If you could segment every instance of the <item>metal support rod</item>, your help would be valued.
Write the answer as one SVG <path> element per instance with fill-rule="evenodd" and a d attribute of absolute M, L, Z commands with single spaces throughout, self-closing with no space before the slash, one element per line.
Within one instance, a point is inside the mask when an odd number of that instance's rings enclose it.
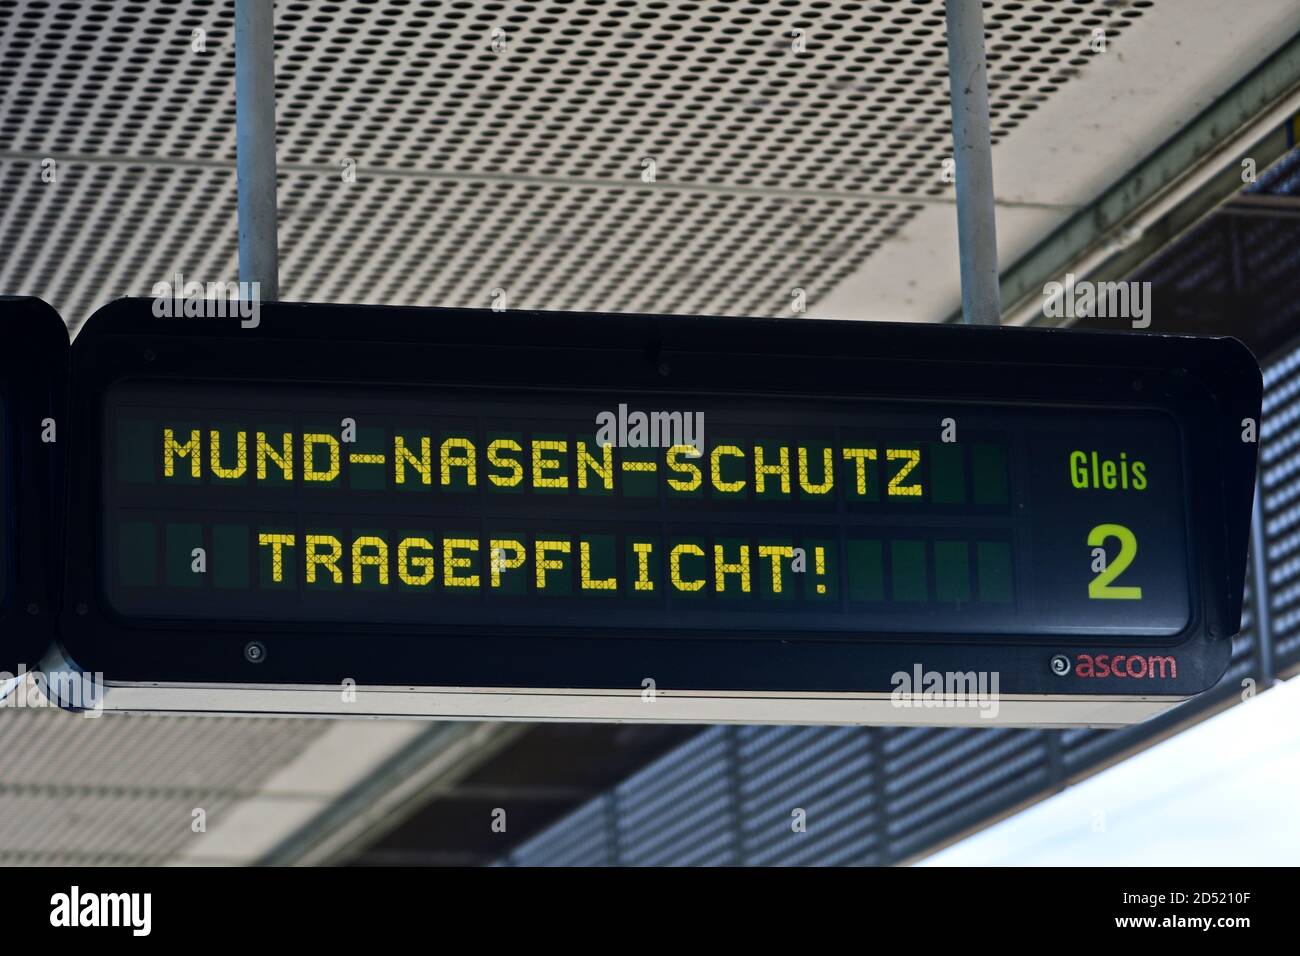
<path fill-rule="evenodd" d="M 997 253 L 986 59 L 981 0 L 945 0 L 957 201 L 958 229 L 963 315 L 965 324 L 1000 324 L 1001 308 Z"/>
<path fill-rule="evenodd" d="M 276 138 L 274 60 L 274 19 L 273 0 L 235 0 L 236 120 L 239 261 L 240 280 L 260 283 L 260 299 L 275 300 L 279 296 L 278 277 Z"/>
<path fill-rule="evenodd" d="M 1265 687 L 1270 686 L 1275 676 L 1275 666 L 1273 656 L 1273 633 L 1271 617 L 1270 598 L 1272 593 L 1267 570 L 1268 563 L 1266 530 L 1264 526 L 1262 470 L 1263 462 L 1262 457 L 1258 462 L 1252 515 L 1250 561 L 1250 567 L 1253 577 L 1253 596 L 1255 608 L 1253 627 L 1259 670 L 1260 683 Z"/>

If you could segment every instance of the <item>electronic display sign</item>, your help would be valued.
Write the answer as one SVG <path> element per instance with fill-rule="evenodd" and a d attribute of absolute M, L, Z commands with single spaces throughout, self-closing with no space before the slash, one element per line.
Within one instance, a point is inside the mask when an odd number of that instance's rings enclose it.
<path fill-rule="evenodd" d="M 1169 416 L 1128 411 L 1107 415 L 1050 407 L 1022 410 L 953 403 L 946 410 L 961 441 L 943 442 L 940 420 L 928 403 L 784 401 L 751 407 L 702 395 L 673 396 L 691 411 L 638 413 L 623 402 L 623 418 L 670 433 L 641 448 L 598 434 L 599 398 L 562 392 L 542 400 L 414 387 L 397 390 L 124 384 L 107 393 L 102 564 L 114 572 L 103 581 L 113 611 L 142 620 L 201 614 L 236 620 L 518 626 L 544 619 L 578 629 L 756 631 L 779 637 L 886 632 L 1057 636 L 1174 635 L 1190 618 L 1185 501 L 1177 428 Z M 1112 555 L 1105 572 L 1078 558 L 1080 543 L 1092 538 Z M 697 418 L 700 449 L 683 441 L 683 415 Z M 627 396 L 634 409 L 655 406 L 656 395 Z"/>
<path fill-rule="evenodd" d="M 1161 336 L 682 317 L 611 316 L 268 304 L 256 329 L 218 319 L 154 319 L 147 300 L 121 300 L 100 311 L 72 348 L 77 434 L 70 500 L 78 561 L 69 561 L 65 646 L 77 663 L 129 684 L 279 685 L 498 691 L 594 697 L 663 688 L 667 694 L 866 698 L 891 691 L 891 676 L 917 665 L 996 671 L 1004 695 L 1181 698 L 1208 688 L 1224 669 L 1239 617 L 1255 453 L 1241 422 L 1259 415 L 1259 367 L 1238 342 Z M 1120 655 L 1119 673 L 1081 664 Z M 685 708 L 669 719 L 707 719 Z"/>
<path fill-rule="evenodd" d="M 59 462 L 58 423 L 66 389 L 68 338 L 63 322 L 52 308 L 36 298 L 0 297 L 0 673 L 15 674 L 20 666 L 33 670 L 54 640 L 56 613 L 55 587 L 58 577 L 58 522 L 55 506 Z"/>

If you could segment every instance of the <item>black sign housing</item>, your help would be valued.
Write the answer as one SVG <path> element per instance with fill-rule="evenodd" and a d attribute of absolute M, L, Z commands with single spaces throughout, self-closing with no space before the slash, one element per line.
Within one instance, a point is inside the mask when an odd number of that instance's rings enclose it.
<path fill-rule="evenodd" d="M 915 669 L 997 671 L 1002 695 L 1194 695 L 1223 674 L 1240 617 L 1261 397 L 1258 363 L 1236 340 L 1068 331 L 754 319 L 263 304 L 256 328 L 234 319 L 154 318 L 151 299 L 122 299 L 98 311 L 73 343 L 74 414 L 64 647 L 76 664 L 122 682 L 623 689 L 643 686 L 719 692 L 889 693 L 891 675 Z M 702 413 L 705 433 L 699 449 L 626 447 L 628 410 Z M 600 412 L 618 413 L 623 444 L 610 460 L 596 432 Z M 1074 666 L 1119 656 L 1142 670 Z"/>
<path fill-rule="evenodd" d="M 39 299 L 27 297 L 0 297 L 0 671 L 14 675 L 20 666 L 34 670 L 54 641 L 57 615 L 57 588 L 61 575 L 61 522 L 55 507 L 62 505 L 61 449 L 67 433 L 62 413 L 66 398 L 68 339 L 66 327 L 55 310 Z"/>

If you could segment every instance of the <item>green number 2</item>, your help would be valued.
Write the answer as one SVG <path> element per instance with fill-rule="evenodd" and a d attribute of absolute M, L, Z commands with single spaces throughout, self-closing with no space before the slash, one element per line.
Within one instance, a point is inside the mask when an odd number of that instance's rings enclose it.
<path fill-rule="evenodd" d="M 1140 600 L 1142 596 L 1141 588 L 1134 586 L 1115 586 L 1111 583 L 1129 567 L 1136 555 L 1138 547 L 1135 535 L 1126 527 L 1116 524 L 1102 524 L 1093 528 L 1088 535 L 1087 544 L 1094 548 L 1103 546 L 1107 538 L 1117 538 L 1120 543 L 1119 553 L 1111 563 L 1088 584 L 1089 599 L 1109 599 Z"/>

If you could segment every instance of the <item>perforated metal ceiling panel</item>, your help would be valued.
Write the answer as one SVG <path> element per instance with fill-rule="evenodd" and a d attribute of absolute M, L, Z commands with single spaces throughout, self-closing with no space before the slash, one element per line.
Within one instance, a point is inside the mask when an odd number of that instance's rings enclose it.
<path fill-rule="evenodd" d="M 1280 669 L 1292 669 L 1300 665 L 1300 400 L 1300 348 L 1294 348 L 1265 372 L 1266 392 L 1262 433 L 1260 490 L 1263 513 L 1263 541 L 1268 563 L 1268 611 L 1271 626 L 1277 635 L 1277 663 Z M 1286 253 L 1294 261 L 1294 248 Z"/>
<path fill-rule="evenodd" d="M 321 722 L 107 715 L 90 719 L 51 709 L 17 709 L 6 705 L 0 717 L 0 865 L 161 864 L 176 858 L 196 837 L 194 810 L 204 811 L 204 826 L 216 827 L 237 803 L 255 795 L 270 776 L 301 754 L 329 725 Z"/>
<path fill-rule="evenodd" d="M 282 292 L 285 298 L 483 306 L 498 287 L 511 307 L 788 314 L 792 287 L 807 287 L 811 308 L 932 202 L 952 201 L 937 165 L 949 142 L 943 2 L 591 2 L 280 3 L 276 5 Z M 75 324 L 112 295 L 143 292 L 177 272 L 203 282 L 236 276 L 232 5 L 204 0 L 142 3 L 0 3 L 0 69 L 6 100 L 0 118 L 0 242 L 14 251 L 0 263 L 0 289 L 45 296 Z M 1072 3 L 986 2 L 995 143 L 1090 67 L 1089 40 L 1099 28 L 1116 43 L 1156 0 L 1082 0 Z M 41 178 L 45 158 L 57 162 L 55 182 Z M 342 182 L 344 163 L 355 163 L 356 183 Z"/>

